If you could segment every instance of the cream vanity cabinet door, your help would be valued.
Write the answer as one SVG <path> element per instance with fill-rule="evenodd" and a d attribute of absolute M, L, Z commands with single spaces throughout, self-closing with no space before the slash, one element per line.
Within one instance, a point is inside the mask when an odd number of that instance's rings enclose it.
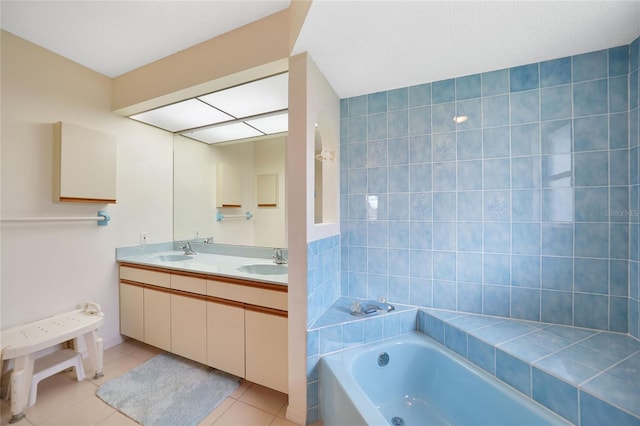
<path fill-rule="evenodd" d="M 207 332 L 206 328 L 207 324 L 207 312 L 206 301 L 198 298 L 171 294 L 171 352 L 189 359 L 205 364 L 207 360 Z"/>
<path fill-rule="evenodd" d="M 253 382 L 288 394 L 288 322 L 286 317 L 265 312 L 260 312 L 247 309 L 245 313 L 245 337 L 246 353 L 245 357 L 246 379 Z"/>
<path fill-rule="evenodd" d="M 239 377 L 245 377 L 245 349 L 244 328 L 245 326 L 244 307 L 212 302 L 207 302 L 207 360 L 206 364 L 217 369 L 233 374 Z"/>
<path fill-rule="evenodd" d="M 144 297 L 143 288 L 138 286 L 122 283 L 120 283 L 120 332 L 121 334 L 140 341 L 144 341 Z"/>
<path fill-rule="evenodd" d="M 167 351 L 171 350 L 171 307 L 170 294 L 152 289 L 144 288 L 144 342 L 151 345 Z"/>

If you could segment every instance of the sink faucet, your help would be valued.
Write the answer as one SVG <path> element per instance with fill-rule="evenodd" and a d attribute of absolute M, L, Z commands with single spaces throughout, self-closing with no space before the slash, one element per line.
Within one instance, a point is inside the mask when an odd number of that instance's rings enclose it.
<path fill-rule="evenodd" d="M 190 242 L 186 241 L 182 247 L 180 248 L 183 250 L 184 250 L 185 255 L 194 255 L 198 254 L 192 249 Z"/>
<path fill-rule="evenodd" d="M 287 262 L 282 253 L 282 249 L 278 248 L 274 248 L 274 253 L 272 257 L 274 259 L 274 263 L 279 264 L 286 264 Z"/>

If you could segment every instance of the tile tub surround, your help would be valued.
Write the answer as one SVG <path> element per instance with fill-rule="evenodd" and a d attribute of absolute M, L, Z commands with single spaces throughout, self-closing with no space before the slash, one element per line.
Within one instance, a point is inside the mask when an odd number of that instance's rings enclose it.
<path fill-rule="evenodd" d="M 630 211 L 635 214 L 630 215 L 630 239 L 629 298 L 629 333 L 635 337 L 640 338 L 640 250 L 640 130 L 640 79 L 639 75 L 640 39 L 636 39 L 630 46 L 629 75 L 629 125 L 630 157 Z"/>
<path fill-rule="evenodd" d="M 347 297 L 339 297 L 311 327 L 307 332 L 307 423 L 313 423 L 320 419 L 319 404 L 319 361 L 321 356 L 348 348 L 378 341 L 416 330 L 417 322 L 416 323 L 417 308 L 408 306 L 394 305 L 396 310 L 389 312 L 380 311 L 376 313 L 357 316 L 350 315 L 350 308 L 353 301 L 358 300 L 364 305 L 366 300 Z"/>
<path fill-rule="evenodd" d="M 529 397 L 544 405 L 573 423 L 580 426 L 608 424 L 625 425 L 640 425 L 640 341 L 627 335 L 596 330 L 448 311 L 426 309 L 418 311 L 418 330 L 469 360 Z"/>
<path fill-rule="evenodd" d="M 375 93 L 341 100 L 341 167 L 342 295 L 363 298 L 378 294 L 395 303 L 614 331 L 638 336 L 639 284 L 638 168 L 640 151 L 638 147 L 638 39 L 632 44 L 570 57 Z M 467 115 L 467 121 L 456 125 L 453 116 Z"/>

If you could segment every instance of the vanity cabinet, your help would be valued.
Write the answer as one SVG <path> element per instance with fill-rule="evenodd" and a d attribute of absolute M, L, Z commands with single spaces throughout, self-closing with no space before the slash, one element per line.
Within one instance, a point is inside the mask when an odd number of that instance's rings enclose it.
<path fill-rule="evenodd" d="M 199 274 L 131 264 L 120 264 L 120 329 L 122 334 L 187 358 L 230 373 L 270 388 L 286 393 L 288 388 L 288 347 L 287 286 Z"/>
<path fill-rule="evenodd" d="M 144 342 L 164 350 L 170 351 L 172 342 L 171 337 L 172 336 L 170 316 L 171 308 L 171 302 L 170 295 L 164 292 L 148 288 L 144 288 L 144 297 L 144 338 Z"/>
<path fill-rule="evenodd" d="M 120 333 L 137 340 L 144 341 L 144 301 L 143 288 L 135 285 L 120 283 Z"/>
<path fill-rule="evenodd" d="M 288 329 L 287 318 L 277 314 L 255 311 L 246 309 L 245 314 L 245 332 L 246 354 L 245 364 L 247 380 L 266 386 L 288 394 Z"/>
<path fill-rule="evenodd" d="M 171 294 L 171 352 L 189 359 L 205 364 L 207 360 L 207 332 L 206 328 L 207 320 L 207 316 L 206 301 L 191 297 Z"/>
<path fill-rule="evenodd" d="M 235 305 L 212 302 L 207 302 L 207 365 L 230 373 L 240 377 L 245 377 L 245 309 L 240 305 Z"/>

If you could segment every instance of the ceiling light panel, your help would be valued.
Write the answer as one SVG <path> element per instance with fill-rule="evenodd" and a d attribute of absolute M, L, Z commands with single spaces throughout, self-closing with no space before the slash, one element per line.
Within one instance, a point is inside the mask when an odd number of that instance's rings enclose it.
<path fill-rule="evenodd" d="M 210 128 L 185 133 L 182 135 L 210 144 L 241 139 L 258 136 L 263 136 L 264 134 L 253 128 L 241 122 L 226 125 L 222 125 Z"/>
<path fill-rule="evenodd" d="M 225 121 L 232 120 L 232 117 L 196 99 L 190 99 L 131 116 L 130 118 L 173 132 L 184 130 Z"/>
<path fill-rule="evenodd" d="M 220 109 L 237 118 L 242 118 L 267 112 L 285 109 L 288 109 L 288 73 L 284 73 L 278 75 L 226 89 L 207 95 L 198 98 L 203 101 Z"/>
<path fill-rule="evenodd" d="M 288 113 L 284 113 L 251 120 L 245 120 L 246 123 L 250 125 L 267 134 L 273 134 L 282 132 L 286 132 L 288 129 Z"/>

